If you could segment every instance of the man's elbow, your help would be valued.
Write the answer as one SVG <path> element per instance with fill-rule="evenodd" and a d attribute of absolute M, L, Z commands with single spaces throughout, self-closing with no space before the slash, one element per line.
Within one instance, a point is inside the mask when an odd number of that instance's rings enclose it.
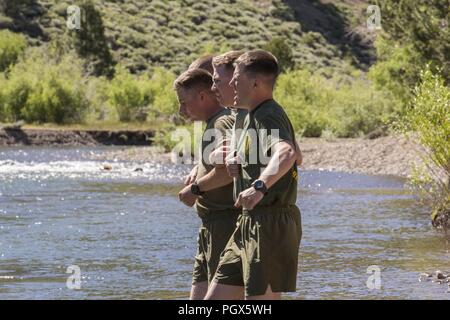
<path fill-rule="evenodd" d="M 284 158 L 286 162 L 291 163 L 293 164 L 297 159 L 297 154 L 296 150 L 292 144 L 285 142 L 283 142 L 279 151 L 281 155 L 281 158 Z"/>
<path fill-rule="evenodd" d="M 290 163 L 293 163 L 297 161 L 297 154 L 295 149 L 291 146 L 288 147 L 287 155 L 288 153 L 288 158 Z"/>

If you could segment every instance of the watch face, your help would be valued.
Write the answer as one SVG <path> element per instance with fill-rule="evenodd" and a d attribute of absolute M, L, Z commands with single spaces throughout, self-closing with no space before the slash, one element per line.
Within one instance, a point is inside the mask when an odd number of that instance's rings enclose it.
<path fill-rule="evenodd" d="M 255 189 L 261 189 L 263 186 L 263 182 L 259 180 L 255 181 L 254 185 Z"/>
<path fill-rule="evenodd" d="M 191 185 L 191 192 L 196 195 L 200 194 L 199 193 L 199 187 L 196 185 Z"/>

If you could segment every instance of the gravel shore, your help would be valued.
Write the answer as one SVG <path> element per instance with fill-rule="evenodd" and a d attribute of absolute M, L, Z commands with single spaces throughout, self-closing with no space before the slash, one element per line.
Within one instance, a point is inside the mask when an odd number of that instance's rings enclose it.
<path fill-rule="evenodd" d="M 423 148 L 404 137 L 390 136 L 369 140 L 371 139 L 337 139 L 330 141 L 319 138 L 303 138 L 298 142 L 303 153 L 304 162 L 300 169 L 307 170 L 325 170 L 369 174 L 393 175 L 407 177 L 411 175 L 413 164 L 421 165 L 422 161 L 420 156 L 423 152 Z M 140 163 L 151 161 L 162 162 L 172 161 L 170 153 L 164 153 L 161 148 L 150 146 L 146 147 L 129 147 L 118 150 L 110 151 L 94 156 L 98 159 L 109 161 L 130 161 Z"/>

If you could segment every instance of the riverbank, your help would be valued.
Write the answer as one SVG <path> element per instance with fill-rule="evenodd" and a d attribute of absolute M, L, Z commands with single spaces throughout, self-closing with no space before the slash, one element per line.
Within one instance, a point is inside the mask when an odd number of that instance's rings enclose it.
<path fill-rule="evenodd" d="M 369 174 L 393 175 L 407 177 L 411 176 L 413 167 L 422 165 L 421 155 L 424 151 L 422 147 L 411 140 L 404 137 L 391 135 L 375 139 L 353 138 L 339 138 L 330 140 L 321 138 L 302 138 L 299 142 L 304 159 L 301 169 L 306 170 L 322 170 Z M 164 163 L 171 161 L 171 154 L 166 152 L 160 147 L 151 145 L 156 131 L 148 129 L 132 130 L 121 129 L 116 130 L 98 129 L 84 129 L 77 130 L 71 129 L 6 127 L 0 129 L 0 146 L 24 145 L 43 146 L 86 146 L 107 145 L 126 146 L 126 148 L 108 151 L 93 156 L 96 160 L 113 161 L 128 161 L 140 163 L 151 161 Z"/>
<path fill-rule="evenodd" d="M 315 169 L 318 170 L 341 171 L 345 172 L 369 174 L 393 175 L 407 177 L 411 176 L 414 166 L 420 166 L 424 164 L 420 156 L 424 154 L 424 148 L 411 140 L 404 137 L 396 136 L 388 136 L 375 139 L 337 139 L 332 141 L 328 141 L 323 139 L 301 139 L 300 146 L 304 156 L 303 168 L 311 170 Z"/>
<path fill-rule="evenodd" d="M 0 146 L 24 145 L 41 146 L 85 146 L 106 145 L 147 146 L 151 145 L 151 140 L 155 134 L 155 130 L 94 130 L 96 129 L 82 130 L 50 129 L 33 129 L 17 127 L 5 127 L 0 129 Z"/>
<path fill-rule="evenodd" d="M 317 170 L 338 171 L 354 173 L 385 175 L 393 175 L 407 177 L 412 174 L 413 165 L 421 165 L 422 161 L 420 156 L 423 152 L 422 148 L 410 140 L 403 137 L 390 136 L 373 139 L 337 139 L 330 141 L 320 138 L 303 138 L 298 142 L 303 153 L 304 162 L 300 169 L 307 170 Z M 154 146 L 148 146 L 150 147 L 126 148 L 120 150 L 108 151 L 101 154 L 92 155 L 95 159 L 107 161 L 130 161 L 140 163 L 151 161 L 162 162 L 170 161 L 171 157 L 170 153 L 164 153 L 161 148 Z"/>

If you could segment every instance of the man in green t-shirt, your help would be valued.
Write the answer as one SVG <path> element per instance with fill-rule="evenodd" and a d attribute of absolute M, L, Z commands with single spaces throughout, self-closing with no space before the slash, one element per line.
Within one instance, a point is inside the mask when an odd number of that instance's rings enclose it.
<path fill-rule="evenodd" d="M 223 144 L 234 123 L 234 117 L 229 110 L 222 107 L 211 90 L 212 82 L 212 75 L 203 69 L 193 69 L 185 72 L 176 79 L 174 85 L 180 105 L 180 113 L 183 113 L 193 121 L 205 121 L 206 127 L 203 133 L 201 145 L 202 156 L 199 162 L 195 180 L 183 188 L 179 193 L 179 200 L 190 207 L 196 204 L 196 210 L 202 222 L 199 230 L 197 252 L 195 259 L 191 292 L 191 299 L 203 299 L 217 267 L 220 255 L 236 226 L 236 221 L 240 212 L 234 205 L 232 194 L 233 188 L 232 181 L 227 172 L 225 165 L 215 166 L 209 162 L 209 151 Z"/>
<path fill-rule="evenodd" d="M 296 145 L 293 127 L 282 107 L 273 100 L 273 88 L 279 72 L 277 60 L 272 54 L 261 50 L 255 50 L 243 54 L 236 60 L 234 74 L 230 83 L 234 84 L 235 95 L 234 102 L 235 106 L 249 110 L 237 146 L 237 156 L 231 160 L 228 167 L 230 175 L 234 177 L 238 195 L 235 203 L 236 207 L 242 208 L 242 213 L 239 217 L 237 227 L 221 256 L 218 268 L 205 299 L 237 299 L 245 292 L 246 299 L 279 299 L 282 292 L 296 291 L 298 252 L 301 236 L 301 228 L 300 211 L 296 205 L 297 187 Z M 234 165 L 240 159 L 240 166 Z"/>
<path fill-rule="evenodd" d="M 244 120 L 248 113 L 247 109 L 241 108 L 237 108 L 234 103 L 234 86 L 230 84 L 235 69 L 234 62 L 245 52 L 241 51 L 231 51 L 214 57 L 212 63 L 214 71 L 213 74 L 213 85 L 212 89 L 216 94 L 221 105 L 233 110 L 236 119 L 233 127 L 230 145 L 220 147 L 214 150 L 211 155 L 211 162 L 216 163 L 224 163 L 226 158 L 236 156 L 237 146 L 244 124 Z M 296 163 L 299 167 L 302 163 L 302 153 L 296 141 Z M 241 183 L 240 179 L 234 178 L 234 198 L 236 201 L 238 195 L 237 190 L 241 189 L 240 183 Z"/>
<path fill-rule="evenodd" d="M 231 140 L 229 144 L 218 148 L 211 154 L 212 162 L 217 163 L 225 163 L 225 159 L 228 154 L 236 151 L 238 140 L 243 127 L 244 120 L 248 112 L 244 109 L 236 108 L 234 105 L 234 88 L 230 84 L 230 80 L 232 79 L 234 71 L 234 62 L 245 52 L 241 51 L 231 51 L 214 57 L 212 62 L 214 71 L 213 76 L 213 84 L 212 89 L 215 93 L 219 102 L 224 106 L 230 109 L 235 116 L 235 121 L 232 132 Z M 233 194 L 235 199 L 237 196 L 236 185 L 239 181 L 235 180 Z"/>
<path fill-rule="evenodd" d="M 212 63 L 213 59 L 216 56 L 209 54 L 208 55 L 202 56 L 193 61 L 189 66 L 187 70 L 202 69 L 207 71 L 211 74 L 213 74 L 213 67 Z M 187 186 L 194 182 L 196 179 L 196 177 L 198 169 L 198 165 L 195 165 L 190 172 L 184 179 L 184 185 Z M 184 110 L 180 109 L 180 114 L 185 117 L 189 118 L 190 117 L 186 114 Z"/>

